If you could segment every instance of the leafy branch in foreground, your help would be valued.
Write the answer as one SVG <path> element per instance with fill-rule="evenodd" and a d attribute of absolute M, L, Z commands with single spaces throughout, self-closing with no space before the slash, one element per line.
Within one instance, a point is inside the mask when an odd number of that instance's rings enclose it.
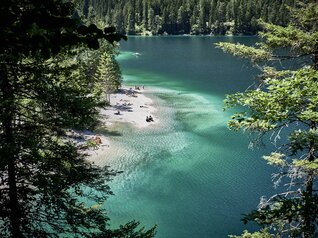
<path fill-rule="evenodd" d="M 224 42 L 220 42 L 216 44 L 218 48 L 221 48 L 224 52 L 229 53 L 242 58 L 247 58 L 252 60 L 253 62 L 265 60 L 270 60 L 272 56 L 271 52 L 265 49 L 257 48 L 244 45 L 238 43 L 236 44 Z"/>
<path fill-rule="evenodd" d="M 107 40 L 110 44 L 124 38 L 112 28 L 98 29 L 95 25 L 83 26 L 79 20 L 71 18 L 73 6 L 69 1 L 55 0 L 42 1 L 32 0 L 4 0 L 0 7 L 0 177 L 0 233 L 2 237 L 124 237 L 152 237 L 155 233 L 154 227 L 148 231 L 144 229 L 137 230 L 138 223 L 132 222 L 116 230 L 109 229 L 107 213 L 100 207 L 111 193 L 107 183 L 117 172 L 111 170 L 107 167 L 101 168 L 87 161 L 85 151 L 80 150 L 66 135 L 66 130 L 93 128 L 98 122 L 98 109 L 106 104 L 101 97 L 102 88 L 96 88 L 84 70 L 86 66 L 77 62 L 79 50 L 87 48 L 97 49 L 100 45 L 100 40 Z M 90 203 L 84 203 L 85 199 Z"/>
<path fill-rule="evenodd" d="M 219 43 L 218 46 L 227 52 L 237 56 L 250 59 L 264 71 L 260 77 L 260 83 L 253 89 L 227 96 L 225 102 L 226 108 L 246 107 L 246 111 L 235 113 L 229 123 L 229 128 L 236 130 L 242 129 L 251 133 L 255 133 L 261 137 L 266 134 L 271 134 L 270 141 L 276 146 L 276 150 L 264 158 L 270 165 L 278 167 L 279 172 L 273 175 L 275 187 L 284 183 L 286 191 L 276 194 L 269 198 L 262 197 L 258 209 L 243 217 L 243 222 L 253 221 L 263 227 L 269 228 L 265 234 L 257 232 L 250 235 L 247 231 L 240 237 L 297 237 L 312 238 L 318 236 L 318 196 L 317 192 L 318 162 L 317 156 L 318 142 L 318 69 L 318 34 L 317 30 L 318 8 L 318 1 L 302 1 L 291 11 L 293 21 L 286 27 L 278 26 L 260 21 L 263 31 L 259 35 L 264 39 L 254 47 L 227 43 Z M 283 69 L 279 63 L 283 60 L 289 60 L 285 64 Z M 270 62 L 270 67 L 266 64 Z"/>
<path fill-rule="evenodd" d="M 279 236 L 275 236 L 269 233 L 268 230 L 264 229 L 265 230 L 262 230 L 258 232 L 251 233 L 246 230 L 244 232 L 241 236 L 237 236 L 231 235 L 228 237 L 233 238 L 279 238 Z"/>

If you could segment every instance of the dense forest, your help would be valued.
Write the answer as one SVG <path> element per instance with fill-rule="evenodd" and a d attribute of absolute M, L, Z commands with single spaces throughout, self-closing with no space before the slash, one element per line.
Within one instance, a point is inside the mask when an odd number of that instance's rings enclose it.
<path fill-rule="evenodd" d="M 100 167 L 87 160 L 87 151 L 93 142 L 85 139 L 80 133 L 87 129 L 96 129 L 100 124 L 99 110 L 109 105 L 109 93 L 117 89 L 121 83 L 120 69 L 115 57 L 118 53 L 116 46 L 119 41 L 128 39 L 120 33 L 137 34 L 254 34 L 258 29 L 257 19 L 262 18 L 261 26 L 265 31 L 260 34 L 264 41 L 253 46 L 219 42 L 217 46 L 226 52 L 250 60 L 262 70 L 259 84 L 243 92 L 230 95 L 225 100 L 226 108 L 235 108 L 239 111 L 231 117 L 228 126 L 234 130 L 243 130 L 255 134 L 257 139 L 266 139 L 272 143 L 281 138 L 284 144 L 264 157 L 268 164 L 277 167 L 279 172 L 273 178 L 276 186 L 280 184 L 287 189 L 267 199 L 263 196 L 257 209 L 243 217 L 244 222 L 255 222 L 264 229 L 251 234 L 247 230 L 240 236 L 229 236 L 239 238 L 318 237 L 318 196 L 317 192 L 318 164 L 318 21 L 318 2 L 313 0 L 303 1 L 291 10 L 290 16 L 285 9 L 294 4 L 294 0 L 177 0 L 173 1 L 163 0 L 82 0 L 77 8 L 77 15 L 83 19 L 76 17 L 75 6 L 67 0 L 4 0 L 0 6 L 0 237 L 72 237 L 153 238 L 156 233 L 156 225 L 148 230 L 139 226 L 139 222 L 132 221 L 118 227 L 110 227 L 108 214 L 102 205 L 112 193 L 108 183 L 118 172 L 107 167 Z M 282 60 L 289 60 L 294 67 L 281 70 L 279 66 Z M 291 16 L 294 21 L 285 27 Z M 119 31 L 112 27 L 103 27 L 114 25 Z"/>
<path fill-rule="evenodd" d="M 154 237 L 154 228 L 148 231 L 141 229 L 135 230 L 139 223 L 132 221 L 111 231 L 108 224 L 109 218 L 100 206 L 112 192 L 106 182 L 118 172 L 106 168 L 98 167 L 86 160 L 86 152 L 94 141 L 86 140 L 82 134 L 75 133 L 74 130 L 93 129 L 99 124 L 99 109 L 108 105 L 107 93 L 119 87 L 121 78 L 119 67 L 115 60 L 116 50 L 116 42 L 127 37 L 115 32 L 114 28 L 99 29 L 93 23 L 85 27 L 79 19 L 73 18 L 74 5 L 68 1 L 56 0 L 39 1 L 35 0 L 17 1 L 7 0 L 1 2 L 0 9 L 0 212 L 0 237 L 11 237 L 15 238 L 34 237 Z M 88 206 L 79 200 L 85 198 L 96 206 Z"/>
<path fill-rule="evenodd" d="M 248 0 L 177 0 L 173 1 L 169 0 L 111 0 L 107 1 L 101 0 L 80 0 L 78 11 L 79 15 L 89 19 L 96 17 L 108 25 L 115 26 L 119 32 L 132 35 L 137 34 L 146 35 L 169 34 L 236 34 L 252 35 L 257 33 L 260 29 L 256 21 L 261 18 L 265 21 L 284 26 L 289 22 L 290 18 L 287 9 L 288 6 L 294 6 L 294 0 L 262 0 L 258 1 Z"/>

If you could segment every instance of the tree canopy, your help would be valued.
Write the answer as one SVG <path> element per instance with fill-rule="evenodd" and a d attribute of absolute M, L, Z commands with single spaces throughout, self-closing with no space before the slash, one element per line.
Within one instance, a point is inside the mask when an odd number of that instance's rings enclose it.
<path fill-rule="evenodd" d="M 90 16 L 94 15 L 103 20 L 109 25 L 114 25 L 120 32 L 130 34 L 147 34 L 152 35 L 168 33 L 169 34 L 238 34 L 253 35 L 260 29 L 257 23 L 257 19 L 261 18 L 265 21 L 279 25 L 286 26 L 290 20 L 290 16 L 287 10 L 287 6 L 294 6 L 294 0 L 262 0 L 258 1 L 248 0 L 151 0 L 113 0 L 109 1 L 97 0 L 81 0 L 78 10 L 80 15 Z"/>
<path fill-rule="evenodd" d="M 279 172 L 273 176 L 275 187 L 283 183 L 286 187 L 286 191 L 276 194 L 269 198 L 262 197 L 258 209 L 243 217 L 244 222 L 253 221 L 262 226 L 269 227 L 278 237 L 314 237 L 318 236 L 317 223 L 318 206 L 317 185 L 318 168 L 317 164 L 318 134 L 317 126 L 318 120 L 318 43 L 317 21 L 318 17 L 318 1 L 299 1 L 295 7 L 290 9 L 292 18 L 291 23 L 284 27 L 262 21 L 259 22 L 263 29 L 260 35 L 263 40 L 254 47 L 228 43 L 221 43 L 217 45 L 225 51 L 234 55 L 249 59 L 262 70 L 257 86 L 244 92 L 228 96 L 225 102 L 226 107 L 244 106 L 247 111 L 235 113 L 229 123 L 229 128 L 236 130 L 242 129 L 249 132 L 258 134 L 260 139 L 265 134 L 271 134 L 271 142 L 276 146 L 276 150 L 264 157 L 268 164 L 279 168 Z"/>
<path fill-rule="evenodd" d="M 101 206 L 107 197 L 112 194 L 107 183 L 117 172 L 106 167 L 101 168 L 87 161 L 85 151 L 77 143 L 70 130 L 93 128 L 98 122 L 98 109 L 106 105 L 106 101 L 101 97 L 103 89 L 95 85 L 87 73 L 87 61 L 79 55 L 88 48 L 98 49 L 103 40 L 111 44 L 125 37 L 115 31 L 113 27 L 102 30 L 92 24 L 87 26 L 78 18 L 74 16 L 74 5 L 68 1 L 56 0 L 41 1 L 35 0 L 3 0 L 0 6 L 0 173 L 0 235 L 4 237 L 154 237 L 155 229 L 146 230 L 142 228 L 135 230 L 140 223 L 133 221 L 113 230 L 109 228 L 107 213 Z M 91 206 L 83 202 L 84 198 L 91 202 Z"/>

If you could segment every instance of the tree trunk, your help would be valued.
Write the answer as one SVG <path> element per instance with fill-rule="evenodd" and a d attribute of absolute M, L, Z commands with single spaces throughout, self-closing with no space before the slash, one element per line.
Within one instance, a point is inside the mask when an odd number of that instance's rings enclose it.
<path fill-rule="evenodd" d="M 20 228 L 21 218 L 19 209 L 16 176 L 16 169 L 15 164 L 16 152 L 16 148 L 13 129 L 14 125 L 14 96 L 12 87 L 10 84 L 7 73 L 6 66 L 2 65 L 0 68 L 0 73 L 2 97 L 2 102 L 4 103 L 3 114 L 1 122 L 3 129 L 4 139 L 2 159 L 5 160 L 8 166 L 9 197 L 9 206 L 10 210 L 9 215 L 11 226 L 12 238 L 19 238 L 23 237 Z"/>
<path fill-rule="evenodd" d="M 304 207 L 304 218 L 303 216 L 304 222 L 304 230 L 303 237 L 306 238 L 310 238 L 314 237 L 315 228 L 314 225 L 314 221 L 315 219 L 313 214 L 312 211 L 313 185 L 313 181 L 314 177 L 313 171 L 309 171 L 307 175 L 305 186 L 304 199 L 305 202 Z M 312 163 L 315 159 L 314 151 L 314 143 L 315 142 L 311 141 L 309 147 L 308 161 Z M 313 121 L 312 124 L 311 129 L 315 129 L 315 124 Z"/>
<path fill-rule="evenodd" d="M 304 206 L 304 232 L 303 237 L 306 238 L 313 238 L 314 236 L 314 218 L 312 212 L 312 202 L 311 202 L 313 194 L 313 173 L 311 172 L 309 172 L 306 181 L 306 190 L 304 194 L 305 205 Z"/>
<path fill-rule="evenodd" d="M 15 238 L 21 238 L 22 236 L 20 225 L 21 221 L 20 219 L 21 219 L 19 208 L 17 191 L 16 180 L 16 176 L 15 165 L 14 154 L 10 159 L 8 167 L 9 190 L 10 206 L 10 218 L 12 230 L 12 237 Z"/>

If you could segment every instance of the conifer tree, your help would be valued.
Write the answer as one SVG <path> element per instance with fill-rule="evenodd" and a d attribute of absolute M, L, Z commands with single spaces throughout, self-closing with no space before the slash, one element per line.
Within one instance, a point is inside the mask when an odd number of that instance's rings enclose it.
<path fill-rule="evenodd" d="M 190 33 L 190 28 L 193 34 L 208 34 L 212 31 L 213 33 L 222 34 L 229 32 L 235 34 L 255 34 L 258 29 L 255 25 L 256 20 L 260 18 L 276 24 L 286 25 L 289 21 L 291 17 L 287 14 L 286 5 L 291 6 L 294 4 L 294 0 L 262 0 L 258 1 L 242 0 L 194 0 L 182 1 L 162 0 L 152 1 L 146 0 L 124 1 L 120 0 L 106 1 L 99 1 L 79 0 L 82 9 L 89 9 L 82 6 L 89 4 L 93 6 L 97 14 L 96 15 L 102 19 L 106 13 L 107 19 L 113 19 L 108 24 L 117 26 L 117 28 L 128 34 L 135 34 L 130 29 L 133 25 L 127 18 L 131 19 L 135 18 L 135 26 L 139 34 L 144 34 L 149 30 L 154 34 L 160 34 L 165 31 L 171 34 L 177 34 Z M 180 9 L 186 10 L 187 16 L 181 22 L 178 14 Z M 115 15 L 124 17 L 123 26 L 118 25 L 119 22 Z M 152 14 L 152 9 L 155 17 L 149 19 L 149 14 Z M 149 27 L 148 23 L 154 24 L 154 27 Z M 87 10 L 80 15 L 87 15 Z M 109 4 L 104 8 L 105 2 Z M 205 23 L 208 22 L 208 27 Z"/>
<path fill-rule="evenodd" d="M 154 11 L 152 7 L 150 7 L 148 11 L 148 23 L 147 25 L 149 30 L 153 32 L 155 32 L 155 16 Z"/>
<path fill-rule="evenodd" d="M 99 87 L 103 88 L 103 94 L 105 94 L 105 99 L 109 104 L 110 102 L 110 93 L 114 92 L 120 88 L 121 84 L 121 72 L 118 64 L 116 60 L 115 59 L 115 54 L 113 53 L 109 53 L 110 50 L 106 50 L 99 56 L 99 60 L 95 76 L 95 80 L 99 85 Z M 108 45 L 106 45 L 107 48 L 111 47 Z"/>
<path fill-rule="evenodd" d="M 200 0 L 199 11 L 199 17 L 198 26 L 200 30 L 201 33 L 204 33 L 206 30 L 207 14 L 207 5 L 205 0 Z"/>
<path fill-rule="evenodd" d="M 131 35 L 135 34 L 135 6 L 134 2 L 136 1 L 132 0 L 130 2 L 130 4 L 128 12 L 128 21 L 127 32 L 130 36 Z"/>
<path fill-rule="evenodd" d="M 143 0 L 143 27 L 146 31 L 148 28 L 148 6 L 149 8 L 148 4 L 148 0 Z"/>
<path fill-rule="evenodd" d="M 250 89 L 243 93 L 237 93 L 226 98 L 226 107 L 243 106 L 249 110 L 235 114 L 229 123 L 229 127 L 235 130 L 242 129 L 261 136 L 270 133 L 272 142 L 276 145 L 276 150 L 264 157 L 268 164 L 279 167 L 279 171 L 274 177 L 275 186 L 286 182 L 287 191 L 276 194 L 269 198 L 262 197 L 258 209 L 244 217 L 243 221 L 254 221 L 260 225 L 270 227 L 277 236 L 286 237 L 297 237 L 312 238 L 318 235 L 317 223 L 318 217 L 318 198 L 317 194 L 318 164 L 318 111 L 318 30 L 317 26 L 318 12 L 318 1 L 300 1 L 295 9 L 290 9 L 293 20 L 287 27 L 278 26 L 271 23 L 259 22 L 264 30 L 259 34 L 264 40 L 253 47 L 238 44 L 222 43 L 218 44 L 223 50 L 237 56 L 250 59 L 260 67 L 258 63 L 262 62 L 262 68 L 263 73 L 260 78 L 260 82 L 255 89 Z M 283 69 L 280 64 L 274 62 L 280 62 L 285 65 Z"/>
<path fill-rule="evenodd" d="M 111 193 L 107 183 L 116 172 L 95 166 L 87 161 L 85 153 L 73 140 L 68 132 L 69 129 L 84 129 L 94 127 L 97 122 L 98 108 L 104 106 L 105 102 L 100 100 L 101 90 L 90 90 L 90 79 L 83 74 L 77 60 L 79 49 L 89 47 L 93 49 L 99 49 L 99 40 L 104 39 L 111 43 L 124 38 L 112 28 L 99 29 L 94 25 L 86 26 L 71 17 L 74 11 L 73 5 L 68 2 L 57 0 L 38 1 L 34 0 L 19 1 L 5 0 L 0 5 L 0 199 L 0 236 L 17 238 L 34 237 L 152 237 L 155 229 L 134 231 L 139 224 L 133 221 L 116 230 L 111 230 L 108 226 L 108 218 L 104 210 L 99 207 Z M 86 206 L 79 198 L 93 202 L 94 206 Z"/>

